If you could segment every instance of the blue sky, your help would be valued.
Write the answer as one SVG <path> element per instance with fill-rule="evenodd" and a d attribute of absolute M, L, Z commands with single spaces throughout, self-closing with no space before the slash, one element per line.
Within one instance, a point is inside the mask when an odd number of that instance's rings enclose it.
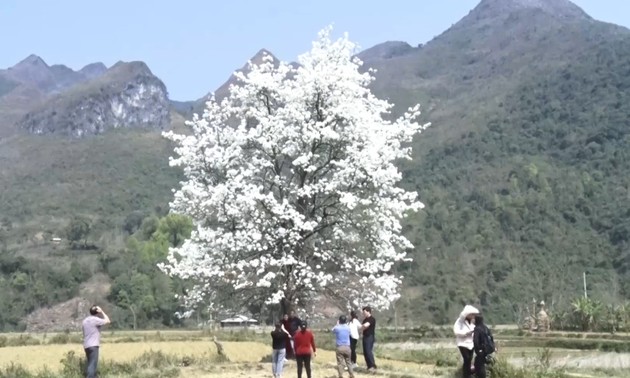
<path fill-rule="evenodd" d="M 120 0 L 95 1 L 85 0 L 0 0 L 0 69 L 11 66 L 32 53 L 39 55 L 49 64 L 65 64 L 76 70 L 91 62 L 101 61 L 110 66 L 119 60 L 142 60 L 166 83 L 172 99 L 181 100 L 196 99 L 220 86 L 236 68 L 240 67 L 261 48 L 267 48 L 282 60 L 291 61 L 307 50 L 319 30 L 330 24 L 334 25 L 335 33 L 347 32 L 363 49 L 388 40 L 402 40 L 414 45 L 427 42 L 467 14 L 480 0 L 380 0 L 308 0 L 278 1 L 238 0 L 221 1 L 183 0 L 176 1 Z M 579 6 L 596 19 L 630 27 L 630 0 L 573 0 Z"/>

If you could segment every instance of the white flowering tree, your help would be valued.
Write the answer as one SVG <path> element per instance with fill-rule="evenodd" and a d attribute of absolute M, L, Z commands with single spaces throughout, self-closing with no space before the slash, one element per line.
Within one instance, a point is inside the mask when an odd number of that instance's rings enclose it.
<path fill-rule="evenodd" d="M 423 208 L 416 194 L 397 187 L 401 175 L 395 164 L 396 159 L 410 159 L 410 148 L 404 146 L 427 125 L 417 124 L 418 105 L 394 121 L 387 121 L 392 105 L 375 97 L 367 87 L 373 79 L 369 72 L 360 73 L 361 62 L 354 56 L 356 46 L 345 37 L 331 42 L 329 29 L 322 31 L 309 52 L 299 57 L 299 66 L 278 62 L 267 55 L 259 65 L 250 64 L 248 73 L 235 73 L 239 82 L 221 102 L 209 101 L 202 117 L 195 116 L 189 124 L 192 129 L 191 135 L 164 134 L 177 145 L 170 165 L 183 167 L 185 177 L 171 204 L 172 211 L 190 216 L 196 225 L 192 235 L 181 247 L 171 249 L 167 263 L 161 267 L 168 274 L 191 280 L 196 284 L 186 297 L 186 305 L 191 308 L 229 289 L 231 299 L 238 298 L 246 303 L 253 301 L 305 308 L 321 297 L 343 298 L 353 305 L 368 304 L 378 308 L 386 307 L 399 296 L 400 277 L 391 274 L 392 266 L 406 258 L 406 251 L 413 246 L 401 233 L 401 219 L 409 212 Z"/>

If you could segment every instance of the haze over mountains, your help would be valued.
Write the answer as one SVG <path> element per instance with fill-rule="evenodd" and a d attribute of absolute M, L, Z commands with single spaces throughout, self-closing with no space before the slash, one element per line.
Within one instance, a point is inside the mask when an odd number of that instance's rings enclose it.
<path fill-rule="evenodd" d="M 630 62 L 630 30 L 593 19 L 568 0 L 484 0 L 465 17 L 426 45 L 415 47 L 400 41 L 385 42 L 357 54 L 368 67 L 377 69 L 372 91 L 394 103 L 398 112 L 419 101 L 424 108 L 423 120 L 434 124 L 414 142 L 414 161 L 402 163 L 404 185 L 417 190 L 427 209 L 409 220 L 405 231 L 416 246 L 413 263 L 400 268 L 407 278 L 399 312 L 435 322 L 449 322 L 465 302 L 476 302 L 489 312 L 495 322 L 515 321 L 522 306 L 533 298 L 544 299 L 558 310 L 581 292 L 582 272 L 588 272 L 590 293 L 605 302 L 630 299 Z M 11 68 L 0 71 L 0 215 L 6 249 L 44 260 L 51 257 L 47 244 L 32 237 L 40 231 L 58 235 L 71 217 L 78 214 L 95 220 L 95 230 L 109 248 L 118 248 L 114 231 L 131 212 L 166 208 L 180 173 L 168 167 L 169 145 L 154 131 L 179 126 L 183 117 L 202 110 L 204 99 L 169 104 L 166 86 L 141 62 L 120 63 L 108 68 L 98 62 L 75 71 L 60 65 L 49 66 L 34 54 Z M 232 79 L 214 93 L 223 97 Z"/>
<path fill-rule="evenodd" d="M 80 82 L 95 78 L 103 74 L 108 68 L 102 63 L 95 63 L 88 65 L 76 72 L 69 68 L 63 65 L 57 65 L 49 66 L 39 57 L 35 55 L 30 55 L 12 67 L 0 71 L 0 75 L 7 86 L 4 90 L 2 94 L 3 95 L 10 91 L 14 87 L 21 85 L 31 85 L 42 91 L 44 94 L 62 91 L 62 90 Z"/>

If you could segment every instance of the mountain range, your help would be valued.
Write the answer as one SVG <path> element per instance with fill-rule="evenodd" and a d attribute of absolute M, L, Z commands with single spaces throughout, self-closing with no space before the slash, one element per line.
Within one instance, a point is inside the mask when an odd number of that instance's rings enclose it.
<path fill-rule="evenodd" d="M 482 0 L 468 15 L 425 45 L 413 46 L 401 41 L 387 41 L 357 54 L 367 67 L 376 69 L 373 93 L 395 104 L 395 113 L 421 102 L 424 119 L 434 125 L 414 141 L 414 161 L 401 163 L 404 186 L 418 191 L 427 209 L 408 220 L 404 230 L 415 246 L 413 262 L 399 268 L 406 278 L 404 294 L 396 310 L 404 318 L 447 324 L 467 302 L 480 305 L 495 322 L 517 321 L 533 298 L 546 300 L 553 312 L 565 311 L 570 301 L 580 295 L 585 272 L 590 294 L 606 304 L 630 299 L 630 64 L 630 30 L 595 20 L 568 0 Z M 169 102 L 166 86 L 141 62 L 119 63 L 109 68 L 98 62 L 75 71 L 61 65 L 50 66 L 34 54 L 10 68 L 0 71 L 0 221 L 5 248 L 44 261 L 55 260 L 45 239 L 34 235 L 58 235 L 73 216 L 80 215 L 94 220 L 94 232 L 103 244 L 120 245 L 120 231 L 114 231 L 130 213 L 141 211 L 163 212 L 182 174 L 167 166 L 171 146 L 154 131 L 178 127 L 194 112 L 201 112 L 207 96 L 188 102 Z M 226 94 L 233 77 L 214 92 L 218 98 Z M 266 49 L 251 58 L 255 62 Z"/>

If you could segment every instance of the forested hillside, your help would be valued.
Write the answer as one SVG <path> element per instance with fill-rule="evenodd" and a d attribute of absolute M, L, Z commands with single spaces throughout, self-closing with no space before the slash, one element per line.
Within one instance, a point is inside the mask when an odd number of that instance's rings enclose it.
<path fill-rule="evenodd" d="M 414 243 L 413 261 L 396 267 L 405 276 L 403 296 L 391 312 L 378 314 L 386 325 L 396 314 L 399 324 L 451 323 L 465 302 L 479 304 L 493 324 L 518 321 L 533 298 L 547 301 L 551 314 L 572 311 L 570 302 L 583 293 L 582 274 L 586 273 L 589 297 L 607 303 L 623 303 L 630 298 L 630 30 L 596 21 L 568 1 L 484 0 L 465 17 L 431 42 L 415 47 L 403 42 L 388 42 L 359 53 L 366 66 L 376 69 L 373 93 L 396 104 L 395 113 L 418 101 L 423 107 L 422 121 L 434 124 L 414 141 L 414 160 L 400 163 L 405 188 L 417 190 L 426 208 L 406 221 L 405 235 Z M 21 116 L 48 97 L 32 83 L 19 81 L 6 73 L 0 76 L 0 292 L 0 330 L 24 329 L 24 315 L 80 295 L 91 301 L 108 301 L 119 326 L 155 327 L 180 324 L 173 314 L 178 308 L 171 294 L 184 290 L 184 286 L 164 276 L 155 266 L 166 257 L 168 246 L 179 243 L 187 228 L 167 217 L 169 200 L 183 175 L 167 163 L 173 147 L 156 130 L 104 130 L 103 134 L 73 140 L 60 135 L 32 135 L 14 126 Z M 174 104 L 184 114 L 200 109 L 201 100 Z M 171 110 L 172 126 L 182 131 L 183 115 Z M 33 57 L 38 72 L 52 69 Z M 73 230 L 88 231 L 73 241 Z M 262 317 L 261 308 L 254 306 L 249 310 Z"/>
<path fill-rule="evenodd" d="M 409 225 L 409 233 L 418 247 L 413 265 L 407 272 L 410 286 L 419 288 L 422 293 L 417 304 L 430 314 L 434 321 L 443 322 L 465 301 L 478 301 L 495 321 L 513 321 L 532 298 L 543 299 L 557 310 L 569 308 L 569 302 L 582 294 L 582 273 L 586 271 L 589 290 L 592 296 L 607 303 L 620 302 L 629 297 L 630 218 L 630 39 L 600 44 L 596 50 L 584 51 L 574 62 L 522 84 L 499 105 L 499 109 L 479 130 L 466 133 L 460 138 L 429 149 L 420 163 L 404 166 L 407 183 L 416 186 L 422 198 L 428 205 L 426 211 Z"/>

